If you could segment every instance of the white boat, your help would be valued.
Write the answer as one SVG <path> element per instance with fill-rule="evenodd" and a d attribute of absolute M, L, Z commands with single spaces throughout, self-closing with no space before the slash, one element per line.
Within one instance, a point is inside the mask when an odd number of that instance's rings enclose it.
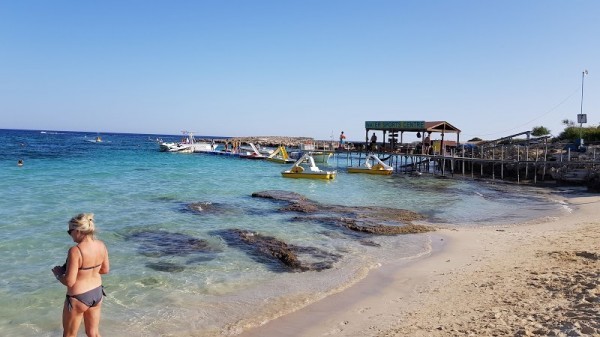
<path fill-rule="evenodd" d="M 282 177 L 292 178 L 319 179 L 330 180 L 336 178 L 337 171 L 330 171 L 322 170 L 317 167 L 313 158 L 310 152 L 307 152 L 299 159 L 295 162 L 291 168 L 282 172 Z M 301 165 L 308 163 L 308 165 L 306 168 Z"/>
<path fill-rule="evenodd" d="M 85 141 L 87 142 L 96 143 L 102 143 L 104 142 L 100 136 L 98 136 L 93 139 L 87 139 L 86 137 Z"/>
<path fill-rule="evenodd" d="M 186 153 L 203 152 L 207 152 L 214 151 L 217 146 L 214 142 L 209 143 L 207 142 L 200 142 L 196 141 L 191 132 L 184 131 L 185 138 L 180 142 L 159 142 L 159 150 L 162 152 L 175 152 Z"/>
<path fill-rule="evenodd" d="M 391 175 L 393 172 L 393 167 L 386 164 L 374 154 L 370 154 L 365 160 L 364 164 L 358 167 L 348 167 L 347 169 L 348 173 L 362 173 L 378 175 Z"/>
<path fill-rule="evenodd" d="M 315 151 L 317 152 L 312 152 L 312 156 L 315 161 L 315 162 L 320 163 L 327 164 L 329 160 L 333 155 L 333 153 L 331 152 Z"/>
<path fill-rule="evenodd" d="M 174 152 L 187 153 L 191 153 L 193 152 L 193 148 L 189 144 L 170 142 L 162 142 L 160 143 L 159 144 L 159 151 L 164 152 Z"/>

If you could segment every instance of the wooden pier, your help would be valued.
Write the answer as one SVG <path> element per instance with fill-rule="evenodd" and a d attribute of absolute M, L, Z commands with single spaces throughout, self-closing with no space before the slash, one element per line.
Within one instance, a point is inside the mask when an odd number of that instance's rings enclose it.
<path fill-rule="evenodd" d="M 600 159 L 597 154 L 599 147 L 595 146 L 587 148 L 586 152 L 575 152 L 568 149 L 559 149 L 546 143 L 525 145 L 521 144 L 482 146 L 475 148 L 467 148 L 463 146 L 444 154 L 397 153 L 391 152 L 376 152 L 378 157 L 394 168 L 395 174 L 418 173 L 453 177 L 458 175 L 464 177 L 475 179 L 505 180 L 520 183 L 535 183 L 550 181 L 579 182 L 583 183 L 600 169 Z M 368 152 L 344 151 L 331 151 L 335 154 L 330 161 L 330 165 L 343 169 L 344 167 L 361 165 L 367 156 Z"/>

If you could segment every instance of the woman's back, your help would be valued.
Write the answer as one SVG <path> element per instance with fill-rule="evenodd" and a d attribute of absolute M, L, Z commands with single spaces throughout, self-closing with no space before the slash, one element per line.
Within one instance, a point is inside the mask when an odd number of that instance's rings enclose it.
<path fill-rule="evenodd" d="M 71 248 L 75 256 L 76 261 L 75 267 L 78 267 L 76 282 L 74 283 L 72 287 L 69 287 L 67 293 L 71 295 L 83 293 L 89 290 L 96 288 L 102 284 L 101 277 L 100 275 L 105 268 L 106 258 L 106 248 L 103 242 L 99 240 L 84 240 L 77 245 Z"/>

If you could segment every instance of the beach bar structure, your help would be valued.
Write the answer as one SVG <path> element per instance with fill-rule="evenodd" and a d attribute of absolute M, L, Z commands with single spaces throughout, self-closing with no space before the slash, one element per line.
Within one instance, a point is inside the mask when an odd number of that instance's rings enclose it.
<path fill-rule="evenodd" d="M 441 136 L 440 152 L 444 150 L 446 146 L 445 138 L 447 134 L 452 133 L 456 134 L 456 140 L 454 144 L 460 144 L 460 134 L 461 130 L 445 121 L 365 121 L 366 137 L 365 137 L 367 148 L 369 141 L 369 132 L 383 131 L 383 147 L 386 148 L 386 135 L 388 135 L 388 144 L 391 151 L 398 150 L 398 144 L 403 144 L 403 137 L 405 132 L 411 132 L 416 133 L 417 138 L 421 138 L 421 153 L 426 154 L 431 145 L 431 133 L 439 133 Z"/>

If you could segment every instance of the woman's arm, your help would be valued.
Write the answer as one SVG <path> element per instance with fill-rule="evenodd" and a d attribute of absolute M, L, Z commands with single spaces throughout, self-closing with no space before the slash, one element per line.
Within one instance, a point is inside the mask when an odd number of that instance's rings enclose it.
<path fill-rule="evenodd" d="M 68 252 L 68 256 L 66 266 L 66 271 L 63 275 L 59 275 L 55 274 L 59 282 L 68 287 L 72 287 L 75 284 L 79 267 L 80 258 L 78 250 L 75 246 L 70 248 Z"/>
<path fill-rule="evenodd" d="M 104 250 L 104 258 L 101 266 L 99 272 L 101 274 L 108 274 L 110 269 L 110 265 L 108 253 L 108 252 L 106 247 L 103 242 Z"/>

